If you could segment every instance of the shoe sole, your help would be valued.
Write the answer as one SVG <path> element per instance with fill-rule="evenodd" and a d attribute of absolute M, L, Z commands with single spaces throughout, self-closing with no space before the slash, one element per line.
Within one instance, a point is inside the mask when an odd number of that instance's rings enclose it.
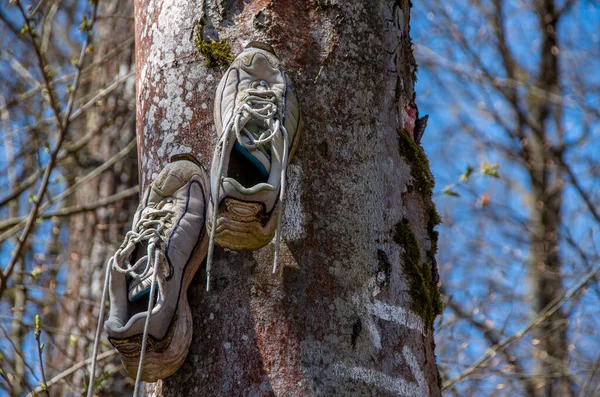
<path fill-rule="evenodd" d="M 205 227 L 185 269 L 179 299 L 178 308 L 171 326 L 164 339 L 171 338 L 171 342 L 165 350 L 161 352 L 146 350 L 141 379 L 147 382 L 152 382 L 169 377 L 179 369 L 186 359 L 191 342 L 193 333 L 191 309 L 187 297 L 187 291 L 197 271 L 207 255 L 208 247 L 208 233 Z M 130 376 L 135 379 L 139 364 L 139 355 L 135 357 L 121 357 L 122 362 Z M 201 184 L 206 203 L 209 196 L 206 187 L 209 186 L 208 176 L 204 168 L 200 167 L 202 171 Z"/>
<path fill-rule="evenodd" d="M 246 202 L 229 198 L 225 198 L 221 207 L 225 207 L 225 211 L 219 211 L 219 217 L 217 220 L 217 230 L 215 236 L 215 242 L 220 247 L 238 251 L 249 250 L 254 250 L 265 246 L 271 241 L 275 232 L 277 226 L 277 222 L 279 203 L 275 206 L 270 217 L 264 214 L 264 204 L 258 203 Z M 227 209 L 229 203 L 240 205 L 253 209 L 256 213 L 262 215 L 240 216 L 233 211 Z M 210 234 L 212 228 L 212 219 L 207 220 L 207 229 Z M 267 219 L 266 223 L 261 222 L 261 219 Z"/>

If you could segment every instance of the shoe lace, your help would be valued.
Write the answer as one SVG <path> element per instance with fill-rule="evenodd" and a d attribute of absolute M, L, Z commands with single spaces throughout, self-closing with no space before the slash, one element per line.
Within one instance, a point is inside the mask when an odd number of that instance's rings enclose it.
<path fill-rule="evenodd" d="M 158 255 L 164 255 L 162 251 L 155 248 L 162 243 L 166 246 L 166 231 L 169 221 L 173 214 L 173 210 L 163 209 L 156 209 L 148 208 L 145 212 L 136 225 L 135 229 L 127 232 L 123 243 L 114 255 L 112 265 L 113 270 L 126 274 L 134 280 L 134 282 L 143 280 L 147 278 L 153 270 L 153 264 L 158 259 Z M 147 241 L 147 255 L 141 257 L 132 265 L 128 260 L 138 244 L 141 244 Z M 160 275 L 162 279 L 167 276 L 169 271 L 168 267 L 164 267 Z M 145 266 L 141 273 L 139 270 L 145 263 Z"/>
<path fill-rule="evenodd" d="M 283 201 L 285 193 L 287 164 L 289 152 L 287 131 L 277 116 L 276 96 L 274 92 L 265 88 L 261 81 L 260 88 L 252 88 L 247 90 L 245 99 L 234 116 L 226 125 L 220 142 L 221 148 L 221 156 L 217 174 L 220 178 L 215 196 L 217 200 L 220 194 L 222 174 L 225 155 L 230 137 L 234 131 L 238 143 L 245 148 L 258 150 L 269 157 L 266 150 L 268 146 L 279 133 L 283 136 L 283 153 L 281 157 L 281 167 L 279 200 L 282 207 L 278 215 L 275 239 L 273 266 L 272 273 L 276 272 L 279 253 L 281 230 L 281 221 L 283 213 Z M 207 272 L 207 279 L 206 290 L 209 291 L 210 275 L 213 258 L 218 216 L 218 203 L 213 203 L 214 207 L 211 232 L 210 232 L 206 266 Z M 245 127 L 251 119 L 265 121 L 269 127 L 270 133 L 265 131 L 257 135 Z M 278 156 L 279 154 L 272 151 L 272 155 Z"/>
<path fill-rule="evenodd" d="M 164 250 L 159 246 L 166 247 L 166 230 L 174 212 L 169 209 L 146 208 L 135 226 L 134 230 L 127 232 L 123 243 L 114 255 L 110 258 L 106 267 L 100 310 L 94 343 L 90 373 L 90 377 L 87 396 L 92 397 L 93 391 L 101 327 L 104 321 L 106 295 L 110 279 L 111 270 L 126 274 L 136 282 L 140 282 L 148 277 L 152 277 L 148 307 L 143 332 L 141 349 L 133 396 L 138 396 L 146 348 L 150 318 L 155 305 L 156 283 L 160 284 L 164 291 L 164 283 L 169 271 L 168 266 L 160 267 L 166 262 L 160 260 L 160 255 L 164 256 Z M 136 246 L 145 242 L 147 243 L 147 255 L 141 257 L 132 265 L 129 260 Z M 140 273 L 139 269 L 145 264 L 144 268 Z"/>

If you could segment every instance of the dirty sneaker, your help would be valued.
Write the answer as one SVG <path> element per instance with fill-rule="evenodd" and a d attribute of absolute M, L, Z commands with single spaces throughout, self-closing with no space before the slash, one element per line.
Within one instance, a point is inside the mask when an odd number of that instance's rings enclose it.
<path fill-rule="evenodd" d="M 216 95 L 214 109 L 214 119 L 219 140 L 214 152 L 211 171 L 211 199 L 208 207 L 207 226 L 210 236 L 207 269 L 209 273 L 214 243 L 231 250 L 253 250 L 263 247 L 276 237 L 274 267 L 276 263 L 280 236 L 282 203 L 285 191 L 286 168 L 296 148 L 301 128 L 301 119 L 297 96 L 290 79 L 283 69 L 271 46 L 253 41 L 232 63 L 220 82 Z"/>
<path fill-rule="evenodd" d="M 123 244 L 109 261 L 110 281 L 109 291 L 110 301 L 110 314 L 104 326 L 111 344 L 117 349 L 128 372 L 132 377 L 136 377 L 141 354 L 143 358 L 140 380 L 154 381 L 170 376 L 184 363 L 192 337 L 192 319 L 187 297 L 187 289 L 195 273 L 206 256 L 208 239 L 205 230 L 205 206 L 208 196 L 208 178 L 205 169 L 188 159 L 170 162 L 160 173 L 144 194 L 134 217 L 132 229 L 126 234 Z M 146 337 L 145 353 L 142 355 L 142 340 Z"/>

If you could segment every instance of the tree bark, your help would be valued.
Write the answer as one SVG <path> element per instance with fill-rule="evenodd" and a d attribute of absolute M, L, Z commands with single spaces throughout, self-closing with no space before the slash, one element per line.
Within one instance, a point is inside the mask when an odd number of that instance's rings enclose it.
<path fill-rule="evenodd" d="M 188 292 L 194 317 L 194 335 L 187 361 L 173 377 L 147 386 L 147 390 L 160 396 L 195 395 L 371 395 L 440 396 L 440 388 L 434 353 L 433 320 L 440 310 L 435 264 L 437 214 L 430 199 L 433 182 L 423 150 L 411 140 L 419 111 L 414 102 L 414 61 L 409 33 L 410 0 L 331 0 L 177 1 L 136 1 L 137 124 L 140 179 L 146 187 L 173 154 L 192 153 L 208 169 L 216 139 L 213 123 L 213 97 L 224 68 L 208 67 L 194 44 L 194 39 L 227 41 L 234 56 L 252 39 L 272 44 L 296 84 L 305 124 L 297 154 L 288 169 L 289 185 L 283 217 L 283 241 L 278 273 L 271 275 L 272 244 L 253 252 L 231 252 L 216 248 L 209 293 L 203 289 L 207 274 L 201 269 Z"/>
<path fill-rule="evenodd" d="M 66 333 L 57 338 L 61 350 L 53 354 L 52 361 L 58 373 L 65 369 L 65 363 L 76 363 L 86 359 L 92 349 L 99 307 L 88 302 L 99 302 L 106 263 L 121 243 L 123 234 L 131 227 L 131 220 L 137 206 L 135 197 L 112 204 L 106 208 L 74 215 L 68 219 L 69 236 L 66 259 L 68 270 L 66 278 L 66 294 L 60 306 L 59 316 L 55 319 L 57 328 L 63 329 Z M 92 132 L 97 131 L 89 143 L 64 164 L 62 171 L 66 178 L 67 187 L 72 186 L 80 178 L 124 150 L 135 137 L 133 106 L 134 86 L 132 80 L 115 91 L 90 112 L 73 128 L 72 141 L 76 142 Z M 127 46 L 107 59 L 103 59 L 133 35 L 133 27 L 126 16 L 133 14 L 131 5 L 118 1 L 101 1 L 99 13 L 104 18 L 96 24 L 97 41 L 90 62 L 99 62 L 92 81 L 81 88 L 92 96 L 118 78 L 132 71 L 134 66 L 132 45 Z M 93 203 L 137 184 L 135 151 L 131 150 L 127 155 L 100 175 L 86 183 L 67 201 L 66 206 Z M 115 357 L 111 364 L 103 366 L 105 379 L 102 383 L 102 390 L 109 394 L 131 393 L 131 389 L 122 374 L 120 361 Z M 86 387 L 85 371 L 78 371 L 69 378 L 67 385 L 55 385 L 51 392 L 60 395 L 69 394 L 69 387 L 78 392 Z M 69 340 L 69 332 L 74 338 Z"/>
<path fill-rule="evenodd" d="M 532 187 L 530 260 L 529 267 L 531 291 L 533 297 L 532 318 L 538 316 L 551 304 L 564 296 L 562 264 L 559 248 L 559 238 L 562 220 L 561 213 L 564 185 L 558 161 L 553 160 L 562 155 L 559 150 L 564 144 L 564 134 L 561 127 L 562 111 L 560 106 L 554 106 L 548 97 L 538 98 L 531 94 L 528 103 L 530 114 L 534 124 L 531 136 L 529 173 Z M 557 311 L 546 319 L 534 332 L 537 342 L 535 348 L 535 373 L 539 375 L 534 378 L 537 384 L 537 396 L 542 397 L 562 396 L 567 397 L 575 395 L 569 373 L 569 354 L 567 338 L 567 316 L 561 311 Z M 561 89 L 559 85 L 558 40 L 556 33 L 559 17 L 554 0 L 537 1 L 536 9 L 541 35 L 540 58 L 536 88 L 557 96 L 561 96 Z M 550 131 L 555 128 L 559 142 L 553 145 L 550 140 Z"/>

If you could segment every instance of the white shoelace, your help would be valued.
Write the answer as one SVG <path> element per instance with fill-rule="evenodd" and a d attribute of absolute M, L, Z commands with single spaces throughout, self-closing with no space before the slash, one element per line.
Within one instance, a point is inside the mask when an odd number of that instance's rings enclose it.
<path fill-rule="evenodd" d="M 275 237 L 273 268 L 273 273 L 276 272 L 279 252 L 281 229 L 281 220 L 283 216 L 283 201 L 285 192 L 286 172 L 289 152 L 288 141 L 288 134 L 284 126 L 275 117 L 277 113 L 277 107 L 274 102 L 275 94 L 270 90 L 248 89 L 248 96 L 237 112 L 225 127 L 220 143 L 221 147 L 221 156 L 218 171 L 219 180 L 215 197 L 219 199 L 223 174 L 224 160 L 230 135 L 234 131 L 238 143 L 247 149 L 256 149 L 265 153 L 264 146 L 271 142 L 280 131 L 283 138 L 283 155 L 281 161 L 281 182 L 279 196 L 280 206 Z M 206 290 L 209 291 L 210 275 L 212 264 L 217 224 L 219 203 L 215 201 L 213 213 L 212 226 L 209 238 L 209 245 L 206 264 L 207 278 Z M 257 138 L 245 126 L 251 118 L 274 123 L 271 134 L 267 135 L 263 133 Z M 272 150 L 271 156 L 279 155 Z"/>
<path fill-rule="evenodd" d="M 103 289 L 101 300 L 101 304 L 94 344 L 87 397 L 92 397 L 93 393 L 95 374 L 101 327 L 104 321 L 106 294 L 110 279 L 111 270 L 126 274 L 134 280 L 142 282 L 152 270 L 152 279 L 147 314 L 144 326 L 141 351 L 135 383 L 133 397 L 138 396 L 142 370 L 145 355 L 150 318 L 155 305 L 156 283 L 162 284 L 166 282 L 163 277 L 158 278 L 160 259 L 160 255 L 164 255 L 162 250 L 156 248 L 161 244 L 166 248 L 166 239 L 162 233 L 166 226 L 166 220 L 174 213 L 170 210 L 162 209 L 146 209 L 144 214 L 136 225 L 136 229 L 128 232 L 125 237 L 124 243 L 110 259 L 107 264 Z M 147 240 L 147 255 L 137 260 L 132 266 L 127 260 L 137 245 Z M 145 263 L 145 268 L 140 274 L 136 271 Z M 168 273 L 168 268 L 162 270 Z"/>

